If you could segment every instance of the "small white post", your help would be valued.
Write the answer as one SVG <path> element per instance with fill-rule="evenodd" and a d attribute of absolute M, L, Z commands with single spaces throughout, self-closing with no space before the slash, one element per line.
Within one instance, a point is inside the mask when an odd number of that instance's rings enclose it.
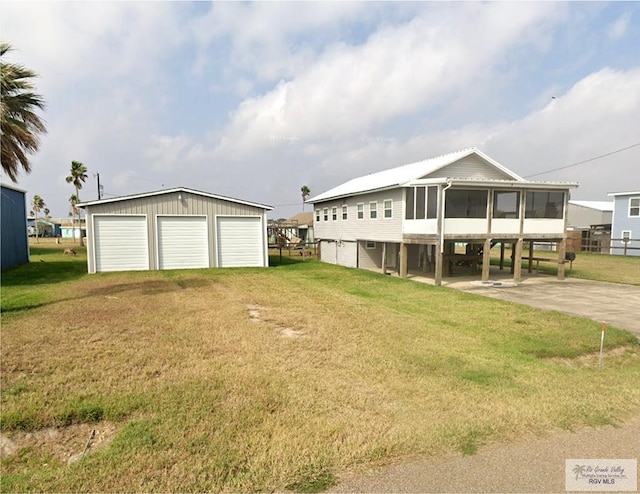
<path fill-rule="evenodd" d="M 602 322 L 601 338 L 600 347 L 599 365 L 599 369 L 603 369 L 603 357 L 604 357 L 603 353 L 604 341 L 605 336 L 606 322 Z"/>

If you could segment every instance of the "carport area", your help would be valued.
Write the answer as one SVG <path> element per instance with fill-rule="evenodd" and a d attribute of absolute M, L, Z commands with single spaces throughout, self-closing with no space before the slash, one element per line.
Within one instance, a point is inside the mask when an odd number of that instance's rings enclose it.
<path fill-rule="evenodd" d="M 632 331 L 640 338 L 640 286 L 602 282 L 573 278 L 558 279 L 552 276 L 533 273 L 527 276 L 524 271 L 521 283 L 513 283 L 513 275 L 507 270 L 501 270 L 496 266 L 491 266 L 490 281 L 495 283 L 482 283 L 477 276 L 466 276 L 462 275 L 449 277 L 442 279 L 442 286 L 448 287 L 483 296 L 495 298 L 548 310 L 553 310 L 590 319 Z M 434 284 L 434 278 L 426 276 L 419 270 L 408 273 L 408 279 L 420 282 Z"/>

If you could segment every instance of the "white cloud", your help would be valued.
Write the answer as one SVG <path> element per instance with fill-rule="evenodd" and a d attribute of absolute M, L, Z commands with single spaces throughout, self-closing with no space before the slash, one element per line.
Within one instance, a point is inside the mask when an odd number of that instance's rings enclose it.
<path fill-rule="evenodd" d="M 625 12 L 610 26 L 608 32 L 610 39 L 615 41 L 620 39 L 626 34 L 631 18 L 630 12 Z"/>

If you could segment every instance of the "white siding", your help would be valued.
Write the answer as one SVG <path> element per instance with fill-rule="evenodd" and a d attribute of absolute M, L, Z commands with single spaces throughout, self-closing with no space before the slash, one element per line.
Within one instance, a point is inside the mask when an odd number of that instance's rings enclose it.
<path fill-rule="evenodd" d="M 342 241 L 342 242 L 337 243 L 336 249 L 336 260 L 339 265 L 353 268 L 357 267 L 357 242 Z"/>
<path fill-rule="evenodd" d="M 263 226 L 262 219 L 258 217 L 217 217 L 218 267 L 265 267 L 263 244 Z"/>
<path fill-rule="evenodd" d="M 324 221 L 324 216 L 320 214 L 320 221 L 314 223 L 314 234 L 317 239 L 333 239 L 347 241 L 353 241 L 361 239 L 380 241 L 393 241 L 400 242 L 402 238 L 402 224 L 404 215 L 403 190 L 399 188 L 394 190 L 384 191 L 315 204 L 313 209 L 329 209 L 328 221 Z M 369 219 L 369 204 L 375 200 L 378 204 L 378 219 Z M 389 199 L 393 200 L 392 211 L 392 218 L 384 218 L 384 201 Z M 357 219 L 357 203 L 364 203 L 364 219 Z M 331 220 L 331 209 L 335 205 L 338 209 L 338 216 L 336 221 Z M 342 220 L 342 204 L 347 204 L 348 220 Z"/>
<path fill-rule="evenodd" d="M 520 219 L 515 219 L 493 218 L 491 222 L 491 230 L 492 234 L 519 234 L 520 228 Z"/>
<path fill-rule="evenodd" d="M 94 216 L 93 220 L 95 240 L 95 264 L 97 272 L 125 271 L 134 270 L 149 270 L 149 256 L 147 236 L 147 220 L 145 216 L 107 215 L 109 216 Z"/>
<path fill-rule="evenodd" d="M 534 218 L 524 219 L 523 232 L 525 235 L 530 234 L 559 234 L 561 237 L 564 233 L 564 227 L 565 223 L 563 219 L 552 219 Z"/>
<path fill-rule="evenodd" d="M 443 177 L 450 178 L 475 179 L 506 180 L 513 180 L 513 178 L 492 165 L 487 163 L 481 158 L 475 155 L 471 155 L 438 170 L 421 178 L 427 179 L 430 178 L 439 178 Z"/>
<path fill-rule="evenodd" d="M 209 256 L 207 226 L 207 218 L 203 216 L 157 216 L 158 251 L 158 263 L 159 269 L 209 268 Z"/>
<path fill-rule="evenodd" d="M 488 220 L 485 218 L 480 219 L 474 218 L 448 218 L 443 222 L 445 223 L 444 230 L 445 234 L 487 234 Z"/>
<path fill-rule="evenodd" d="M 337 242 L 333 241 L 321 241 L 320 246 L 320 261 L 333 264 L 337 264 L 337 257 L 336 252 L 337 246 Z"/>

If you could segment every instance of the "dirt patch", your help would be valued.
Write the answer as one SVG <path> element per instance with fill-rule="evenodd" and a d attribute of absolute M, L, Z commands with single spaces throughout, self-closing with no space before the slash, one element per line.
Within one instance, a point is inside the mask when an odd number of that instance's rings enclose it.
<path fill-rule="evenodd" d="M 39 453 L 43 456 L 50 456 L 65 464 L 79 460 L 89 441 L 86 456 L 102 448 L 111 442 L 117 431 L 116 423 L 102 422 L 97 424 L 76 424 L 66 427 L 51 427 L 32 432 L 13 431 L 9 432 L 0 432 L 0 458 L 6 458 L 18 454 L 26 449 L 33 453 Z"/>
<path fill-rule="evenodd" d="M 557 357 L 548 359 L 548 361 L 556 363 L 573 368 L 596 368 L 600 366 L 600 353 L 591 353 L 589 354 L 583 355 L 573 358 L 561 358 Z M 603 357 L 603 365 L 606 366 L 607 360 L 609 358 L 623 356 L 627 351 L 627 347 L 620 347 L 604 352 Z"/>
<path fill-rule="evenodd" d="M 246 307 L 251 321 L 258 322 L 265 322 L 271 325 L 280 336 L 288 338 L 295 338 L 305 336 L 304 332 L 291 327 L 284 326 L 265 320 L 262 314 L 267 310 L 265 307 L 255 304 L 247 304 Z"/>

